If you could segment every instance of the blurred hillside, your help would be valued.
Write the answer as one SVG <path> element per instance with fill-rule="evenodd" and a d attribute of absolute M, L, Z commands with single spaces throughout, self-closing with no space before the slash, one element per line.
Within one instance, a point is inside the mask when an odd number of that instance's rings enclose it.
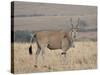
<path fill-rule="evenodd" d="M 25 2 L 21 2 L 15 1 L 14 4 L 14 14 L 11 15 L 12 19 L 14 18 L 14 30 L 13 30 L 15 33 L 15 40 L 20 41 L 21 37 L 22 37 L 22 41 L 21 39 L 22 42 L 24 38 L 25 39 L 28 39 L 23 41 L 27 41 L 28 41 L 30 37 L 31 32 L 33 32 L 43 30 L 62 30 L 60 29 L 67 31 L 69 31 L 71 28 L 70 18 L 72 18 L 72 22 L 75 27 L 77 24 L 77 19 L 80 18 L 80 22 L 79 29 L 80 27 L 80 32 L 78 36 L 78 39 L 82 39 L 80 40 L 86 39 L 90 39 L 94 40 L 93 39 L 97 40 L 97 7 L 95 6 L 89 6 L 73 5 L 57 4 L 43 3 L 39 3 Z M 16 39 L 19 38 L 20 38 L 20 39 Z M 13 9 L 13 6 L 12 7 Z"/>

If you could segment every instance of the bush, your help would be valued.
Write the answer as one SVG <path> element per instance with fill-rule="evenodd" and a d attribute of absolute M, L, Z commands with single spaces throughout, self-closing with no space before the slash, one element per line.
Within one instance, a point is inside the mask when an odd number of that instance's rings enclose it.
<path fill-rule="evenodd" d="M 27 31 L 15 31 L 14 34 L 14 42 L 30 42 L 31 34 L 33 32 Z"/>

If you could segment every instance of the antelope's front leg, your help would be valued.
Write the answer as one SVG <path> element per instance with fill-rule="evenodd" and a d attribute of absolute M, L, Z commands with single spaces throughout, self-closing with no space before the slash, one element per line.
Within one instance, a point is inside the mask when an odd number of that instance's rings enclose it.
<path fill-rule="evenodd" d="M 66 65 L 66 52 L 69 46 L 68 41 L 68 39 L 67 38 L 63 38 L 62 41 L 62 51 L 61 55 L 62 59 L 61 57 L 62 61 L 63 66 L 65 63 Z"/>
<path fill-rule="evenodd" d="M 62 65 L 65 65 L 66 63 L 66 52 L 62 52 L 61 55 L 62 59 L 61 57 L 62 61 L 61 59 Z"/>

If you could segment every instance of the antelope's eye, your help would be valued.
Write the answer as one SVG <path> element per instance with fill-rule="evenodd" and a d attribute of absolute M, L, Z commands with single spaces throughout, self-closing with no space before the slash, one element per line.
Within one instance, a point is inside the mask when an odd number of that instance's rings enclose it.
<path fill-rule="evenodd" d="M 74 29 L 72 29 L 72 31 L 73 33 Z"/>
<path fill-rule="evenodd" d="M 76 29 L 77 33 L 79 30 L 80 29 Z"/>
<path fill-rule="evenodd" d="M 78 27 L 78 32 L 80 30 Z"/>
<path fill-rule="evenodd" d="M 78 29 L 75 30 L 78 32 Z"/>

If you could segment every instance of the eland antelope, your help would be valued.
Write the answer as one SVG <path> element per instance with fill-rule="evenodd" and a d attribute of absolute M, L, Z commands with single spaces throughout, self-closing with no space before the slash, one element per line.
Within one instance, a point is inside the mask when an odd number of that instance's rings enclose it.
<path fill-rule="evenodd" d="M 32 36 L 30 43 L 31 42 L 29 49 L 29 53 L 32 54 L 32 41 L 34 41 L 33 39 L 35 39 L 35 42 L 36 42 L 38 47 L 35 54 L 35 67 L 37 67 L 37 59 L 41 51 L 42 53 L 43 60 L 42 58 L 43 61 L 44 59 L 45 55 L 44 57 L 45 49 L 45 48 L 49 48 L 50 50 L 61 49 L 62 51 L 61 56 L 64 56 L 62 57 L 66 58 L 66 52 L 67 52 L 69 48 L 74 47 L 76 47 L 74 45 L 74 41 L 76 38 L 76 34 L 79 30 L 79 23 L 80 19 L 78 17 L 78 20 L 77 25 L 74 26 L 72 22 L 72 17 L 70 20 L 72 28 L 67 32 L 62 30 L 52 31 L 39 31 L 37 32 L 33 35 Z M 65 62 L 65 58 L 64 60 Z"/>

